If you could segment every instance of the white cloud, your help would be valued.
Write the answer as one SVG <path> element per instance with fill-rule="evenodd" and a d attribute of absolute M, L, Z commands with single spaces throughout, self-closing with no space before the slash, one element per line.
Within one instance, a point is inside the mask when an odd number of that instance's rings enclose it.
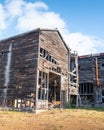
<path fill-rule="evenodd" d="M 103 48 L 104 44 L 103 45 L 104 41 L 104 40 L 102 40 L 92 36 L 88 36 L 80 33 L 78 32 L 76 33 L 71 33 L 63 34 L 63 35 L 65 39 L 66 43 L 68 43 L 68 45 L 69 45 L 71 49 L 76 50 L 77 50 L 79 55 L 88 54 L 94 53 L 98 53 Z"/>
<path fill-rule="evenodd" d="M 68 39 L 66 36 L 66 40 L 70 39 L 68 40 L 70 40 L 69 44 L 72 49 L 77 50 L 79 55 L 83 55 L 84 53 L 84 55 L 94 53 L 98 53 L 102 51 L 103 51 L 104 46 L 103 42 L 104 44 L 104 40 L 102 40 L 98 38 L 93 36 L 89 36 L 79 33 L 70 33 Z"/>
<path fill-rule="evenodd" d="M 102 51 L 104 40 L 102 40 L 92 36 L 88 36 L 83 34 L 79 32 L 74 33 L 70 33 L 68 29 L 67 30 L 67 25 L 65 21 L 61 18 L 59 14 L 49 10 L 47 5 L 43 2 L 38 1 L 36 2 L 28 2 L 24 0 L 6 0 L 4 4 L 0 4 L 0 32 L 2 32 L 2 37 L 4 32 L 10 32 L 8 31 L 9 29 L 12 35 L 15 30 L 17 34 L 17 32 L 19 33 L 33 29 L 40 27 L 41 28 L 58 28 L 64 38 L 66 42 L 72 50 L 77 50 L 80 55 L 84 54 L 95 53 Z M 9 33 L 8 36 L 10 35 Z"/>
<path fill-rule="evenodd" d="M 48 9 L 47 5 L 45 5 L 45 4 L 41 2 L 36 2 L 38 3 L 26 3 L 24 8 L 24 12 L 23 15 L 18 18 L 18 23 L 16 27 L 21 31 L 21 30 L 23 31 L 31 29 L 40 27 L 41 29 L 41 27 L 44 28 L 54 28 L 58 27 L 60 29 L 65 28 L 66 25 L 63 19 L 60 18 L 59 14 L 54 13 L 54 12 L 46 10 Z"/>
<path fill-rule="evenodd" d="M 20 16 L 22 13 L 22 8 L 25 2 L 22 0 L 6 0 L 5 4 L 5 8 L 9 18 L 12 19 L 13 17 Z"/>

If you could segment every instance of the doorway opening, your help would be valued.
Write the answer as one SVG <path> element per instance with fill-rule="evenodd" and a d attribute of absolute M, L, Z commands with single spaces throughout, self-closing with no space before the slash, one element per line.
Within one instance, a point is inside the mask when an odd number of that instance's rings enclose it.
<path fill-rule="evenodd" d="M 55 107 L 53 108 L 60 107 L 61 102 L 60 99 L 61 84 L 61 76 L 51 72 L 49 74 L 49 89 L 48 100 L 49 104 L 53 105 Z"/>

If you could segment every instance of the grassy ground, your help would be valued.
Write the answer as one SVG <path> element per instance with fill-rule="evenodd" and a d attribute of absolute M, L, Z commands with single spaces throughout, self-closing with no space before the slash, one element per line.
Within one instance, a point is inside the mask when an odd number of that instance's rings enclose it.
<path fill-rule="evenodd" d="M 96 110 L 90 109 L 91 110 L 85 109 L 68 109 L 66 110 L 52 110 L 40 113 L 39 114 L 31 113 L 16 112 L 10 111 L 0 111 L 0 130 L 104 130 L 104 113 L 103 109 L 94 109 Z"/>

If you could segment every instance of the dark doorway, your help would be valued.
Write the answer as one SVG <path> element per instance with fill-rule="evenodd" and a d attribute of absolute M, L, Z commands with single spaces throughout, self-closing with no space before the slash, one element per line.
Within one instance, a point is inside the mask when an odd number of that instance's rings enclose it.
<path fill-rule="evenodd" d="M 76 100 L 77 96 L 75 95 L 71 95 L 70 98 L 70 102 L 72 107 L 75 107 L 76 104 Z"/>
<path fill-rule="evenodd" d="M 58 106 L 60 103 L 60 90 L 61 86 L 60 88 L 61 84 L 60 86 L 61 80 L 61 76 L 58 75 L 54 73 L 50 72 L 49 75 L 49 91 L 48 100 L 50 103 L 54 103 L 55 106 Z"/>

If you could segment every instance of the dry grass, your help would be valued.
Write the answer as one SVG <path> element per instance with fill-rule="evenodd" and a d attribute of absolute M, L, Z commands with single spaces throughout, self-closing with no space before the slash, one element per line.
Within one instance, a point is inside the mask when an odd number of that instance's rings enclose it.
<path fill-rule="evenodd" d="M 52 110 L 45 112 L 37 114 L 31 113 L 14 112 L 6 111 L 0 111 L 0 130 L 104 130 L 104 111 L 90 110 L 72 109 L 68 109 L 70 110 Z"/>

